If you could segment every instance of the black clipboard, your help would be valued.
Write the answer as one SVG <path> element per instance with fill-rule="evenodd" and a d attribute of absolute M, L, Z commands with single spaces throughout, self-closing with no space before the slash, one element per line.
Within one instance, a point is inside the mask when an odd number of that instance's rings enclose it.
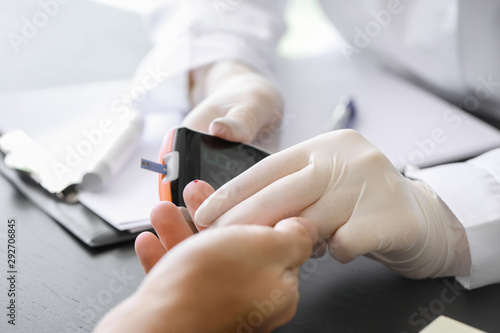
<path fill-rule="evenodd" d="M 21 193 L 49 216 L 84 243 L 90 247 L 94 248 L 134 240 L 139 232 L 120 231 L 112 226 L 85 206 L 80 203 L 68 203 L 61 200 L 47 191 L 29 177 L 24 175 L 20 172 L 12 169 L 5 165 L 4 160 L 4 154 L 0 154 L 0 173 Z"/>

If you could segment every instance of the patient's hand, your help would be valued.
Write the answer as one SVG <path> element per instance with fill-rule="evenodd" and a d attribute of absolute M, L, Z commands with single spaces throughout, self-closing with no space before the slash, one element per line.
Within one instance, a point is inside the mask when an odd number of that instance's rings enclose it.
<path fill-rule="evenodd" d="M 296 310 L 298 299 L 298 268 L 311 254 L 313 244 L 318 240 L 318 231 L 313 223 L 305 219 L 292 218 L 278 222 L 275 227 L 252 225 L 236 225 L 219 228 L 214 228 L 190 237 L 193 233 L 178 209 L 172 203 L 161 203 L 152 213 L 152 220 L 160 239 L 149 233 L 143 233 L 135 245 L 141 262 L 148 274 L 137 291 L 107 314 L 100 322 L 95 331 L 100 333 L 117 332 L 123 333 L 134 332 L 155 333 L 166 332 L 213 332 L 236 331 L 269 332 L 290 320 Z M 192 214 L 212 189 L 208 184 L 199 182 L 188 185 L 185 192 L 185 199 Z"/>
<path fill-rule="evenodd" d="M 182 214 L 180 210 L 187 209 L 183 207 L 179 208 L 172 203 L 165 201 L 159 203 L 151 212 L 151 222 L 158 236 L 157 238 L 152 232 L 143 232 L 136 238 L 135 247 L 137 255 L 146 273 L 148 273 L 152 268 L 165 253 L 179 243 L 194 234 L 192 229 L 196 228 L 201 231 L 205 228 L 194 225 L 190 219 L 186 220 L 185 215 L 194 216 L 195 212 L 205 199 L 213 193 L 214 189 L 207 183 L 203 181 L 194 181 L 187 185 L 184 191 L 184 199 L 186 203 L 189 214 Z"/>

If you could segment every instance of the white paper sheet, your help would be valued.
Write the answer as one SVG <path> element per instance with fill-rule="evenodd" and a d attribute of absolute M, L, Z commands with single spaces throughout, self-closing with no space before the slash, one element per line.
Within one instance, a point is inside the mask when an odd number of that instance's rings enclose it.
<path fill-rule="evenodd" d="M 357 113 L 352 127 L 358 131 L 388 156 L 391 161 L 401 170 L 407 164 L 423 167 L 468 158 L 500 146 L 500 132 L 493 127 L 475 118 L 428 92 L 400 78 L 376 68 L 368 63 L 347 63 L 340 52 L 332 52 L 314 58 L 292 61 L 285 61 L 280 67 L 285 97 L 286 120 L 281 131 L 281 148 L 287 147 L 315 136 L 326 131 L 323 127 L 341 96 L 346 95 L 353 98 Z"/>
<path fill-rule="evenodd" d="M 80 202 L 88 207 L 97 214 L 120 230 L 137 229 L 150 225 L 149 216 L 151 209 L 159 202 L 158 185 L 158 175 L 140 168 L 141 157 L 156 161 L 163 137 L 169 129 L 180 123 L 180 114 L 175 111 L 170 112 L 147 114 L 146 123 L 141 143 L 122 170 L 114 178 L 103 191 L 97 192 L 82 191 L 79 196 Z"/>
<path fill-rule="evenodd" d="M 44 147 L 53 152 L 64 151 L 60 149 L 69 142 L 75 142 L 68 136 L 76 137 L 84 120 L 98 116 L 108 108 L 129 87 L 130 81 L 113 81 L 24 92 L 0 94 L 1 122 L 0 128 L 3 132 L 19 128 L 23 130 Z M 145 126 L 141 141 L 135 151 L 115 177 L 107 185 L 104 190 L 96 193 L 85 191 L 79 192 L 79 201 L 119 230 L 142 229 L 150 227 L 149 214 L 152 208 L 159 200 L 157 183 L 158 175 L 140 168 L 140 157 L 156 160 L 163 137 L 171 127 L 178 125 L 181 120 L 181 113 L 175 110 L 167 110 L 145 114 Z"/>

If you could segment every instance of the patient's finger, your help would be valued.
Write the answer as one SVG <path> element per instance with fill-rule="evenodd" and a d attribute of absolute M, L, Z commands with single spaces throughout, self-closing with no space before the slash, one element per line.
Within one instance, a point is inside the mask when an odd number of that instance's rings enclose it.
<path fill-rule="evenodd" d="M 193 233 L 178 208 L 173 203 L 166 201 L 162 201 L 151 211 L 151 223 L 159 237 L 160 240 L 166 250 L 170 250 L 171 249 L 180 242 L 194 234 Z"/>
<path fill-rule="evenodd" d="M 136 238 L 135 243 L 135 250 L 142 266 L 146 274 L 150 271 L 155 264 L 159 261 L 166 252 L 166 251 L 159 239 L 155 235 L 150 232 L 143 232 Z"/>
<path fill-rule="evenodd" d="M 187 185 L 184 190 L 183 194 L 186 205 L 189 212 L 192 218 L 194 216 L 196 211 L 201 204 L 215 191 L 211 185 L 204 181 L 199 180 L 195 180 Z M 196 220 L 194 222 L 199 231 L 207 229 L 196 224 Z"/>

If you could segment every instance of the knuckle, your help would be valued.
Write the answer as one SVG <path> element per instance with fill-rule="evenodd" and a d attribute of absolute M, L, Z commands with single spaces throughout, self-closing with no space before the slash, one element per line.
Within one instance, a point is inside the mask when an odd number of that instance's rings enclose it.
<path fill-rule="evenodd" d="M 358 160 L 359 163 L 365 165 L 367 164 L 373 166 L 377 166 L 386 165 L 388 160 L 386 156 L 381 152 L 376 149 L 372 148 L 364 151 L 359 155 Z"/>
<path fill-rule="evenodd" d="M 282 100 L 278 92 L 274 86 L 270 84 L 256 84 L 247 88 L 247 93 L 252 99 L 254 107 L 259 108 L 263 106 L 267 106 L 267 108 L 277 109 L 272 111 L 281 113 L 282 107 Z"/>
<path fill-rule="evenodd" d="M 352 252 L 352 241 L 350 236 L 341 230 L 338 230 L 334 235 L 329 243 L 329 251 L 332 257 L 341 263 L 345 264 L 353 260 L 356 256 Z"/>
<path fill-rule="evenodd" d="M 248 94 L 252 95 L 257 99 L 266 99 L 271 97 L 271 93 L 268 87 L 264 85 L 250 85 L 252 86 L 248 87 Z"/>
<path fill-rule="evenodd" d="M 331 133 L 335 134 L 338 140 L 345 141 L 351 143 L 357 143 L 361 141 L 366 141 L 366 139 L 358 132 L 352 129 L 343 129 L 341 130 L 334 131 Z"/>
<path fill-rule="evenodd" d="M 360 138 L 364 139 L 364 138 L 360 133 L 355 130 L 351 129 L 344 129 L 340 131 L 339 130 L 339 135 L 341 135 L 347 139 L 354 140 L 359 140 Z"/>
<path fill-rule="evenodd" d="M 368 144 L 368 141 L 358 132 L 354 130 L 350 129 L 342 129 L 328 132 L 324 134 L 320 135 L 320 140 L 324 140 L 328 141 L 330 147 L 337 149 L 343 146 L 348 146 L 351 151 L 355 149 L 356 150 L 364 149 Z"/>
<path fill-rule="evenodd" d="M 224 108 L 221 108 L 218 102 L 218 96 L 214 95 L 209 95 L 209 96 L 193 108 L 193 110 L 188 114 L 191 115 L 196 115 L 203 114 L 215 116 L 219 116 L 223 114 Z"/>

